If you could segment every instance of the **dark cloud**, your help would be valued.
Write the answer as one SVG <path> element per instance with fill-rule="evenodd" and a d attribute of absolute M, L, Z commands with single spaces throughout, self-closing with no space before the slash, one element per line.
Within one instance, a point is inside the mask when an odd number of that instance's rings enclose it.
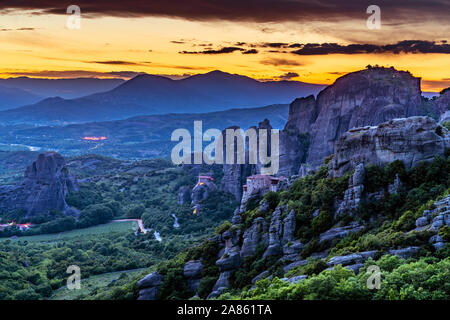
<path fill-rule="evenodd" d="M 146 66 L 152 63 L 150 62 L 137 62 L 118 60 L 112 60 L 110 61 L 86 61 L 86 63 L 104 64 L 109 65 L 125 65 L 142 66 Z"/>
<path fill-rule="evenodd" d="M 231 53 L 237 51 L 245 51 L 244 49 L 237 47 L 224 47 L 216 50 L 212 50 L 196 51 L 182 51 L 178 53 L 185 54 L 224 54 Z"/>
<path fill-rule="evenodd" d="M 445 43 L 437 43 L 433 41 L 417 40 L 404 40 L 406 41 L 401 41 L 394 44 L 381 45 L 365 44 L 356 44 L 342 45 L 335 43 L 324 43 L 320 44 L 316 43 L 310 43 L 304 44 L 297 50 L 290 52 L 299 55 L 316 55 L 339 54 L 356 54 L 379 53 L 392 53 L 396 54 L 403 53 L 450 53 L 450 45 Z"/>
<path fill-rule="evenodd" d="M 299 76 L 299 74 L 294 72 L 288 72 L 280 76 L 275 77 L 280 80 L 289 80 L 291 79 Z"/>
<path fill-rule="evenodd" d="M 268 22 L 293 21 L 297 22 L 318 20 L 335 21 L 341 19 L 364 19 L 369 2 L 357 0 L 343 0 L 322 1 L 300 0 L 199 0 L 154 0 L 150 1 L 134 0 L 123 1 L 119 0 L 77 0 L 76 4 L 81 7 L 81 12 L 91 17 L 106 16 L 132 17 L 156 16 L 181 18 L 191 20 L 209 21 L 214 20 L 243 21 Z M 387 21 L 398 21 L 404 19 L 411 21 L 431 15 L 436 19 L 447 21 L 450 3 L 445 0 L 409 0 L 407 4 L 401 0 L 378 0 L 377 5 L 381 7 L 383 19 Z M 66 14 L 66 10 L 69 3 L 65 3 L 58 0 L 3 0 L 0 4 L 0 11 L 10 12 L 16 9 L 34 10 L 34 14 Z"/>
<path fill-rule="evenodd" d="M 270 58 L 262 60 L 261 59 L 260 63 L 265 65 L 282 66 L 302 66 L 303 64 L 295 60 L 286 59 L 278 58 Z"/>
<path fill-rule="evenodd" d="M 35 30 L 35 28 L 25 27 L 21 27 L 23 28 L 12 29 L 4 28 L 0 29 L 0 31 L 31 31 Z"/>
<path fill-rule="evenodd" d="M 239 51 L 243 54 L 257 54 L 259 49 L 270 48 L 264 52 L 273 53 L 288 53 L 300 55 L 317 55 L 340 54 L 379 54 L 390 53 L 394 54 L 407 53 L 415 54 L 420 53 L 424 54 L 431 53 L 441 53 L 446 54 L 450 53 L 450 45 L 442 41 L 437 42 L 424 40 L 406 40 L 391 44 L 382 45 L 372 44 L 347 44 L 349 45 L 334 43 L 307 43 L 303 44 L 299 43 L 249 43 L 241 42 L 235 43 L 235 46 L 217 48 L 219 49 L 206 48 L 202 51 L 180 51 L 181 54 L 225 54 Z M 266 59 L 260 62 L 267 65 L 302 65 L 294 60 L 278 59 Z M 293 48 L 297 50 L 288 50 Z"/>
<path fill-rule="evenodd" d="M 260 45 L 261 47 L 276 48 L 285 48 L 289 47 L 289 44 L 287 43 L 264 43 Z"/>

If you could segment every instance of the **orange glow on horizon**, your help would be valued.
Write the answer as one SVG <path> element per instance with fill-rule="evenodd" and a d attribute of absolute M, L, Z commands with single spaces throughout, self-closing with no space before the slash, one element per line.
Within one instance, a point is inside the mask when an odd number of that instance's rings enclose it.
<path fill-rule="evenodd" d="M 243 54 L 239 51 L 223 54 L 184 54 L 179 52 L 198 52 L 207 48 L 216 49 L 234 46 L 238 43 L 258 44 L 269 43 L 336 43 L 345 45 L 354 43 L 387 44 L 418 37 L 418 30 L 428 35 L 427 40 L 450 40 L 445 34 L 446 29 L 427 20 L 420 29 L 415 25 L 404 25 L 399 33 L 398 26 L 384 25 L 380 31 L 367 31 L 366 24 L 359 21 L 342 21 L 338 24 L 329 21 L 301 23 L 287 22 L 265 24 L 221 21 L 211 22 L 194 21 L 165 17 L 126 18 L 106 17 L 91 19 L 83 18 L 81 30 L 67 30 L 65 15 L 37 15 L 33 16 L 18 12 L 2 16 L 2 28 L 9 31 L 0 32 L 0 77 L 65 78 L 85 77 L 130 79 L 124 74 L 144 72 L 150 74 L 179 77 L 210 72 L 216 70 L 243 75 L 259 80 L 282 80 L 285 75 L 292 75 L 287 79 L 310 83 L 331 84 L 343 74 L 364 69 L 366 65 L 392 66 L 399 70 L 408 70 L 416 77 L 422 77 L 422 90 L 438 92 L 449 86 L 450 54 L 436 53 L 409 53 L 297 55 L 289 51 L 273 48 L 257 47 L 257 54 Z M 29 30 L 15 31 L 27 26 Z"/>

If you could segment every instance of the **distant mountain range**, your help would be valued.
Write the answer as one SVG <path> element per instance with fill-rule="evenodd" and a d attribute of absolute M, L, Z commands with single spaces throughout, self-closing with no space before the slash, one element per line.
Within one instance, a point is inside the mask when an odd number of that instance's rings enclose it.
<path fill-rule="evenodd" d="M 72 99 L 96 93 L 110 90 L 125 82 L 123 79 L 110 79 L 88 78 L 55 79 L 54 79 L 21 77 L 0 79 L 0 86 L 20 89 L 37 96 L 41 98 L 32 102 L 27 102 L 30 104 L 49 97 L 60 97 L 66 99 Z"/>
<path fill-rule="evenodd" d="M 289 103 L 296 98 L 318 93 L 325 86 L 294 81 L 281 81 L 261 82 L 248 77 L 216 71 L 204 74 L 196 75 L 180 80 L 173 80 L 165 77 L 145 74 L 139 75 L 109 91 L 97 93 L 74 99 L 64 99 L 59 97 L 49 98 L 33 104 L 10 110 L 0 112 L 0 123 L 7 124 L 29 123 L 38 124 L 62 124 L 117 120 L 142 115 L 177 113 L 201 113 L 225 110 L 232 108 L 244 108 Z"/>
<path fill-rule="evenodd" d="M 28 104 L 34 103 L 42 99 L 42 96 L 39 96 L 19 88 L 5 87 L 0 85 L 0 111 L 14 108 Z"/>
<path fill-rule="evenodd" d="M 288 118 L 289 105 L 283 104 L 249 109 L 237 109 L 201 114 L 171 114 L 133 117 L 129 119 L 105 122 L 96 122 L 81 124 L 73 124 L 65 126 L 49 126 L 33 127 L 29 125 L 11 126 L 0 126 L 0 147 L 7 150 L 26 150 L 28 145 L 30 150 L 55 150 L 65 155 L 77 155 L 91 153 L 101 154 L 124 159 L 156 157 L 163 157 L 170 156 L 171 149 L 176 143 L 170 141 L 171 134 L 175 129 L 182 128 L 189 130 L 193 136 L 194 121 L 203 120 L 203 132 L 210 128 L 224 129 L 228 127 L 236 125 L 246 129 L 255 125 L 266 118 L 270 120 L 273 128 L 282 129 Z M 106 139 L 98 141 L 85 140 L 84 137 L 106 137 Z"/>

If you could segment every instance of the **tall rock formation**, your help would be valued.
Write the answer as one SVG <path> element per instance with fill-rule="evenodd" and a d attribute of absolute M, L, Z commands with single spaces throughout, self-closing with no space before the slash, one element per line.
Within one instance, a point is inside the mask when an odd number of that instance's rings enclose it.
<path fill-rule="evenodd" d="M 321 91 L 315 100 L 313 96 L 295 100 L 290 106 L 289 119 L 280 138 L 280 175 L 297 174 L 302 162 L 306 162 L 313 168 L 319 167 L 323 162 L 324 158 L 334 153 L 337 139 L 350 129 L 357 127 L 377 125 L 395 118 L 402 118 L 419 115 L 425 115 L 422 106 L 422 100 L 420 88 L 420 78 L 413 77 L 409 72 L 398 71 L 393 68 L 382 68 L 376 67 L 348 74 L 336 80 L 334 84 Z"/>
<path fill-rule="evenodd" d="M 444 89 L 446 90 L 441 91 L 440 95 L 434 102 L 435 108 L 440 115 L 440 122 L 449 121 L 450 121 L 450 88 Z"/>
<path fill-rule="evenodd" d="M 23 181 L 15 186 L 9 186 L 0 188 L 0 211 L 9 211 L 21 209 L 26 211 L 28 216 L 36 215 L 53 209 L 58 210 L 70 215 L 74 215 L 77 213 L 67 205 L 65 199 L 69 191 L 74 190 L 78 190 L 78 185 L 77 181 L 68 171 L 64 158 L 59 154 L 55 152 L 48 152 L 39 155 L 37 160 L 26 169 Z"/>
<path fill-rule="evenodd" d="M 242 187 L 246 177 L 252 174 L 256 171 L 256 166 L 253 164 L 249 164 L 248 157 L 248 152 L 244 152 L 245 164 L 239 164 L 237 160 L 239 151 L 237 146 L 238 146 L 237 138 L 234 139 L 235 143 L 233 153 L 233 163 L 227 163 L 226 159 L 227 155 L 226 143 L 227 139 L 227 129 L 235 130 L 239 130 L 240 128 L 236 126 L 232 126 L 227 128 L 222 131 L 223 143 L 223 177 L 221 182 L 220 189 L 224 191 L 229 192 L 234 195 L 236 201 L 240 202 L 242 197 Z M 266 125 L 271 126 L 267 119 Z M 245 139 L 243 143 L 246 143 Z M 247 148 L 244 149 L 248 150 Z"/>

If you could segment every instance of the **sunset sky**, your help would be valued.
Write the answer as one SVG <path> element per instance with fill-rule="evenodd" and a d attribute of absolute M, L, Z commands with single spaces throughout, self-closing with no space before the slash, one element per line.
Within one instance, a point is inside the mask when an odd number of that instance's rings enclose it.
<path fill-rule="evenodd" d="M 422 77 L 422 90 L 437 91 L 450 86 L 450 18 L 450 0 L 379 1 L 375 3 L 364 1 L 242 0 L 128 1 L 76 1 L 67 3 L 59 0 L 25 1 L 7 0 L 0 3 L 0 77 L 30 76 L 35 77 L 131 77 L 140 72 L 165 75 L 175 78 L 219 69 L 226 72 L 242 74 L 258 79 L 282 80 L 286 79 L 329 84 L 343 74 L 364 68 L 367 64 L 389 66 L 410 71 L 414 76 Z M 377 4 L 381 10 L 381 30 L 367 29 L 367 6 Z M 67 6 L 77 4 L 81 10 L 81 28 L 72 30 L 67 27 Z"/>

